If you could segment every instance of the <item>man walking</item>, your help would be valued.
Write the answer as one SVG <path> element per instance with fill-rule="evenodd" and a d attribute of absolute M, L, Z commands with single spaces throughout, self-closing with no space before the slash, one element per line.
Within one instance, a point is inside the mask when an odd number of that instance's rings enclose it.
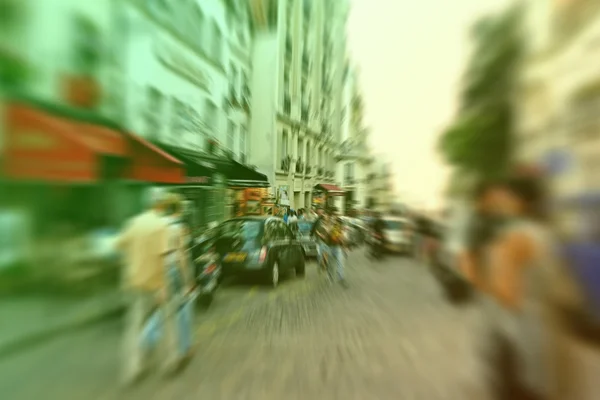
<path fill-rule="evenodd" d="M 176 360 L 173 314 L 169 309 L 169 292 L 164 260 L 169 250 L 168 239 L 169 235 L 167 222 L 163 216 L 166 206 L 167 192 L 159 188 L 152 188 L 148 194 L 148 210 L 130 220 L 117 240 L 117 246 L 124 252 L 126 263 L 123 278 L 123 286 L 126 293 L 128 304 L 124 342 L 124 384 L 134 383 L 146 371 L 147 363 L 141 341 L 142 330 L 149 315 L 158 308 L 163 316 L 161 350 L 161 360 L 163 369 L 173 368 Z"/>
<path fill-rule="evenodd" d="M 337 280 L 342 286 L 347 287 L 347 283 L 345 279 L 344 263 L 345 259 L 345 255 L 346 239 L 344 235 L 343 222 L 341 218 L 336 214 L 336 210 L 334 209 L 330 210 L 331 227 L 329 237 L 329 250 L 332 257 L 330 264 L 330 276 L 333 281 Z"/>

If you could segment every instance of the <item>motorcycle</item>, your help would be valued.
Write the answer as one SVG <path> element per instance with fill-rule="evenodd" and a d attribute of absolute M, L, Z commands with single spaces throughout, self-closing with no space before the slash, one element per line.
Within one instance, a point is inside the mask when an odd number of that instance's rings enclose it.
<path fill-rule="evenodd" d="M 214 299 L 215 293 L 218 288 L 221 281 L 222 273 L 222 269 L 219 257 L 217 253 L 210 250 L 197 256 L 194 260 L 194 274 L 196 286 L 194 290 L 195 294 L 197 297 L 197 304 L 206 307 L 210 306 Z"/>
<path fill-rule="evenodd" d="M 384 239 L 382 235 L 374 233 L 371 233 L 369 240 L 368 247 L 368 254 L 370 258 L 380 260 L 383 256 L 384 244 Z"/>

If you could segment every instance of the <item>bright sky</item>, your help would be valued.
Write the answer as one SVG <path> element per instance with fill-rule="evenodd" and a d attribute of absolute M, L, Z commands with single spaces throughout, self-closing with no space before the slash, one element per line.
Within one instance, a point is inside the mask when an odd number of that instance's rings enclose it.
<path fill-rule="evenodd" d="M 420 0 L 416 1 L 396 0 L 351 0 L 352 7 L 348 28 L 351 56 L 360 69 L 359 79 L 366 105 L 366 123 L 372 130 L 371 142 L 375 152 L 387 154 L 393 161 L 396 188 L 396 192 L 407 201 L 429 207 L 439 207 L 449 169 L 444 166 L 436 153 L 437 136 L 454 115 L 459 81 L 470 50 L 468 31 L 475 19 L 479 16 L 507 4 L 507 0 Z"/>

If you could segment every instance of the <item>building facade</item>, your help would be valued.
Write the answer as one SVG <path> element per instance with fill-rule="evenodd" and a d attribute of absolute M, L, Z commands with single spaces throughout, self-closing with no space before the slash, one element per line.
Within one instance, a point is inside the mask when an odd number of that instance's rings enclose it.
<path fill-rule="evenodd" d="M 369 130 L 365 127 L 363 119 L 364 113 L 364 102 L 358 82 L 356 70 L 350 66 L 349 61 L 347 61 L 344 83 L 344 101 L 342 111 L 342 126 L 341 139 L 342 143 L 338 149 L 336 157 L 337 164 L 336 173 L 336 182 L 345 192 L 345 198 L 339 201 L 339 206 L 342 211 L 346 212 L 362 210 L 369 208 L 368 200 L 369 194 L 368 190 L 369 182 L 373 177 L 370 173 L 370 168 L 374 161 L 369 146 Z"/>
<path fill-rule="evenodd" d="M 600 3 L 591 1 L 554 2 L 545 1 L 541 2 L 528 2 L 527 35 L 530 39 L 529 50 L 521 78 L 521 90 L 517 101 L 518 119 L 518 159 L 537 162 L 547 166 L 551 174 L 552 188 L 556 198 L 561 200 L 600 192 L 600 115 L 597 111 L 600 103 L 600 73 L 596 67 L 600 54 Z M 581 225 L 572 212 L 558 212 L 565 233 L 574 233 Z"/>
<path fill-rule="evenodd" d="M 252 91 L 261 94 L 252 97 L 251 106 L 252 112 L 248 161 L 269 176 L 278 202 L 296 209 L 311 206 L 313 189 L 322 184 L 335 184 L 336 150 L 341 142 L 343 95 L 346 54 L 345 30 L 348 11 L 348 1 L 327 2 L 310 0 L 297 0 L 261 1 L 251 1 L 255 31 L 252 60 L 253 70 L 251 85 Z"/>

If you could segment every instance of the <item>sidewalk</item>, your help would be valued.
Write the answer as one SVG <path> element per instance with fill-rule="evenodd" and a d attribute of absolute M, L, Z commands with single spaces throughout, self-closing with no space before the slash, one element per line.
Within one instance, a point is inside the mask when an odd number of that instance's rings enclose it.
<path fill-rule="evenodd" d="M 34 296 L 10 297 L 0 299 L 0 358 L 61 334 L 101 320 L 105 318 L 117 316 L 123 310 L 123 302 L 119 292 L 115 290 L 84 298 L 77 297 Z"/>

